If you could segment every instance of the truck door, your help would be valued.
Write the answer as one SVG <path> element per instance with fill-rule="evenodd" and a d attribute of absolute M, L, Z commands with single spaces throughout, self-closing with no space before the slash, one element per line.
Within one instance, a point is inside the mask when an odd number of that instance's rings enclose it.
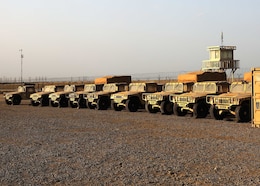
<path fill-rule="evenodd" d="M 260 127 L 260 68 L 253 68 L 252 71 L 252 126 L 255 127 Z"/>

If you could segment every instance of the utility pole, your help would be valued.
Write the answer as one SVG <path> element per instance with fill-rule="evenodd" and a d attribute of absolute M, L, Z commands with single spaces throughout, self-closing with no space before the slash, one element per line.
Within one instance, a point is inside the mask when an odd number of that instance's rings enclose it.
<path fill-rule="evenodd" d="M 23 82 L 23 57 L 24 57 L 22 53 L 22 49 L 18 50 L 21 52 L 21 85 Z"/>

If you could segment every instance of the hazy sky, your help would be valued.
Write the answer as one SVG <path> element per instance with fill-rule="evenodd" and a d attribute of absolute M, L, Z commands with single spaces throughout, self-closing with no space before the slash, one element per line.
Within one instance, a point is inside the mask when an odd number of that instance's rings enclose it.
<path fill-rule="evenodd" d="M 51 77 L 59 77 L 134 74 L 139 73 L 149 73 L 200 70 L 201 62 L 209 58 L 207 47 L 221 44 L 221 32 L 224 32 L 224 45 L 236 45 L 235 59 L 239 59 L 241 68 L 260 67 L 260 61 L 258 56 L 260 40 L 260 0 L 220 0 L 216 1 L 206 0 L 0 0 L 0 77 L 20 77 L 21 62 L 19 49 L 23 49 L 23 77 L 34 77 L 38 76 Z"/>

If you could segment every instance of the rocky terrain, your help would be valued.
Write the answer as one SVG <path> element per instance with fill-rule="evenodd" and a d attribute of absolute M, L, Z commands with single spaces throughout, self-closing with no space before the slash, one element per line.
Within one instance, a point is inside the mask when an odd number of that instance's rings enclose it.
<path fill-rule="evenodd" d="M 260 185 L 260 129 L 252 128 L 250 123 L 242 123 L 238 124 L 232 121 L 217 121 L 209 118 L 205 119 L 194 119 L 188 116 L 180 117 L 172 115 L 150 114 L 144 111 L 129 113 L 125 111 L 117 112 L 112 110 L 102 111 L 83 109 L 40 107 L 30 106 L 28 101 L 23 101 L 21 105 L 15 106 L 9 106 L 4 103 L 3 96 L 0 94 L 0 156 L 0 185 L 7 185 Z"/>

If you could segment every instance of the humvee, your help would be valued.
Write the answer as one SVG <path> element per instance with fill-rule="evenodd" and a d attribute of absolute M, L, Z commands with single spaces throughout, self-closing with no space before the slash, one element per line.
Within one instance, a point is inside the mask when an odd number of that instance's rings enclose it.
<path fill-rule="evenodd" d="M 40 106 L 38 105 L 45 106 L 49 106 L 49 94 L 50 94 L 56 91 L 56 86 L 54 85 L 47 85 L 43 87 L 41 92 L 37 92 L 30 95 L 31 103 L 34 106 Z"/>
<path fill-rule="evenodd" d="M 87 107 L 91 109 L 104 110 L 108 109 L 110 107 L 111 103 L 110 96 L 114 93 L 123 91 L 127 90 L 128 86 L 128 84 L 126 83 L 109 83 L 104 85 L 102 91 L 99 91 L 87 94 L 86 100 L 87 104 Z"/>
<path fill-rule="evenodd" d="M 142 94 L 142 98 L 145 102 L 145 109 L 150 113 L 155 113 L 160 111 L 163 115 L 164 114 L 168 115 L 173 114 L 173 104 L 174 103 L 170 102 L 169 97 L 170 94 L 180 94 L 182 93 L 191 91 L 192 85 L 195 83 L 188 82 L 190 83 L 174 82 L 168 82 L 170 83 L 166 83 L 163 88 L 163 91 L 159 92 L 151 93 L 144 93 Z"/>
<path fill-rule="evenodd" d="M 211 105 L 210 108 L 210 113 L 211 117 L 217 120 L 221 120 L 227 116 L 228 114 L 231 115 L 235 116 L 236 121 L 239 122 L 249 122 L 251 119 L 251 103 L 252 87 L 252 83 L 250 82 L 246 82 L 242 81 L 244 82 L 233 82 L 230 86 L 230 91 L 227 93 L 221 94 L 217 96 L 209 95 L 207 97 L 207 103 Z"/>
<path fill-rule="evenodd" d="M 118 93 L 112 94 L 110 98 L 111 100 L 111 108 L 112 108 L 116 111 L 120 111 L 126 108 L 126 110 L 131 112 L 135 112 L 140 108 L 144 108 L 145 104 L 145 102 L 146 101 L 142 100 L 142 93 L 148 92 L 149 93 L 153 93 L 157 91 L 157 84 L 155 83 L 130 83 L 129 86 L 129 91 L 120 92 Z"/>
<path fill-rule="evenodd" d="M 69 94 L 75 91 L 76 90 L 76 86 L 74 85 L 65 85 L 63 91 L 60 91 L 52 93 L 49 95 L 50 103 L 51 106 L 54 107 L 68 107 Z"/>
<path fill-rule="evenodd" d="M 21 100 L 29 100 L 30 98 L 30 94 L 35 93 L 35 84 L 25 84 L 21 86 L 18 86 L 17 91 L 12 92 L 4 93 L 4 97 L 7 105 L 19 105 L 21 102 Z"/>
<path fill-rule="evenodd" d="M 207 115 L 209 111 L 210 103 L 209 105 L 206 101 L 206 96 L 209 95 L 219 95 L 219 94 L 228 92 L 229 84 L 228 82 L 224 81 L 218 82 L 212 81 L 209 81 L 205 82 L 197 82 L 193 85 L 192 90 L 192 92 L 185 93 L 178 95 L 174 94 L 169 97 L 170 101 L 174 104 L 173 109 L 175 114 L 179 116 L 183 116 L 187 114 L 188 112 L 192 113 L 194 118 L 205 118 Z"/>
<path fill-rule="evenodd" d="M 104 85 L 89 84 L 85 84 L 84 86 L 84 90 L 75 92 L 69 94 L 70 104 L 71 107 L 74 108 L 85 108 L 87 107 L 86 102 L 87 98 L 87 94 L 90 93 L 97 91 L 101 91 L 103 86 Z"/>

